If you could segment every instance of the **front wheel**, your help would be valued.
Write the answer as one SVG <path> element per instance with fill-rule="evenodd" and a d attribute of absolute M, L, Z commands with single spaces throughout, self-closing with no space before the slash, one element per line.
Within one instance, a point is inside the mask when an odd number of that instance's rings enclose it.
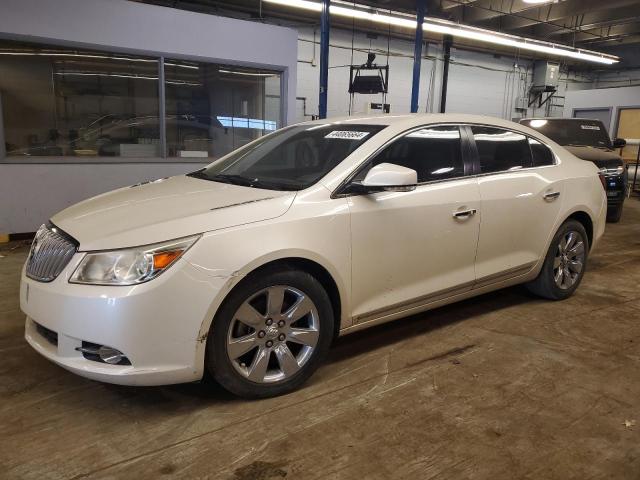
<path fill-rule="evenodd" d="M 554 300 L 562 300 L 572 295 L 581 282 L 586 266 L 589 247 L 587 234 L 582 224 L 575 220 L 567 220 L 559 229 L 553 239 L 549 248 L 542 268 L 537 278 L 525 285 L 531 292 L 542 297 Z"/>
<path fill-rule="evenodd" d="M 216 315 L 208 338 L 206 363 L 209 371 L 224 388 L 239 396 L 247 398 L 263 398 L 283 394 L 298 388 L 317 368 L 329 349 L 333 334 L 334 321 L 331 303 L 325 290 L 311 274 L 296 270 L 281 270 L 260 273 L 247 278 L 232 291 Z"/>

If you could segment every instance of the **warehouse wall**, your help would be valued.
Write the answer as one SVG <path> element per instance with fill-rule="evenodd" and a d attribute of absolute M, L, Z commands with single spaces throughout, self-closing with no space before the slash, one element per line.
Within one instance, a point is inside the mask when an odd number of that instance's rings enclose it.
<path fill-rule="evenodd" d="M 297 32 L 291 29 L 120 0 L 1 0 L 0 5 L 0 38 L 130 53 L 275 69 L 283 71 L 285 122 L 295 118 L 295 91 L 297 68 Z M 149 162 L 91 164 L 81 163 L 76 159 L 61 157 L 46 160 L 29 159 L 24 164 L 0 164 L 0 233 L 32 232 L 54 213 L 84 198 L 118 187 L 146 180 L 195 170 L 200 164 L 178 163 L 174 160 L 153 159 Z"/>
<path fill-rule="evenodd" d="M 615 135 L 618 115 L 618 109 L 622 107 L 640 107 L 640 86 L 634 86 L 632 87 L 602 88 L 571 92 L 567 95 L 564 116 L 569 117 L 573 117 L 573 110 L 579 108 L 612 108 L 611 123 L 607 127 L 611 135 Z"/>
<path fill-rule="evenodd" d="M 637 69 L 633 69 L 618 71 L 600 73 L 594 83 L 594 88 L 612 88 L 621 87 L 640 86 L 640 68 Z"/>
<path fill-rule="evenodd" d="M 499 56 L 456 48 L 454 41 L 450 70 L 446 112 L 483 114 L 509 119 L 522 116 L 545 115 L 547 109 L 529 109 L 525 112 L 515 110 L 516 97 L 526 96 L 532 77 L 532 62 L 516 58 L 516 54 Z M 364 64 L 369 50 L 377 54 L 376 63 L 383 65 L 387 63 L 387 48 L 389 48 L 389 64 L 390 68 L 389 91 L 386 101 L 391 104 L 391 113 L 409 113 L 410 107 L 414 44 L 411 40 L 391 39 L 389 43 L 386 34 L 369 39 L 365 33 L 356 33 L 353 37 L 353 64 Z M 311 27 L 298 27 L 298 81 L 297 92 L 298 100 L 297 119 L 300 121 L 318 113 L 319 67 L 319 31 Z M 329 75 L 328 116 L 348 115 L 349 110 L 349 96 L 348 91 L 349 67 L 351 63 L 352 31 L 333 28 L 331 32 L 329 60 L 330 68 Z M 419 112 L 438 112 L 439 108 L 443 58 L 441 44 L 429 43 L 423 50 L 419 107 Z M 566 72 L 561 75 L 558 96 L 563 97 L 566 92 L 577 89 L 591 88 L 593 77 Z M 365 113 L 369 102 L 381 103 L 382 95 L 355 95 L 353 113 Z M 549 113 L 553 116 L 561 116 L 563 111 L 562 98 L 557 98 Z M 306 103 L 306 117 L 302 113 L 302 98 Z"/>

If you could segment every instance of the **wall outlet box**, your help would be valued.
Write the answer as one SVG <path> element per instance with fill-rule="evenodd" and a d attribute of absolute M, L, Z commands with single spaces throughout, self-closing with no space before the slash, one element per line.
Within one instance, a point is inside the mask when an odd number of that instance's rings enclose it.
<path fill-rule="evenodd" d="M 516 97 L 514 106 L 515 110 L 527 110 L 528 108 L 528 98 L 524 97 Z"/>

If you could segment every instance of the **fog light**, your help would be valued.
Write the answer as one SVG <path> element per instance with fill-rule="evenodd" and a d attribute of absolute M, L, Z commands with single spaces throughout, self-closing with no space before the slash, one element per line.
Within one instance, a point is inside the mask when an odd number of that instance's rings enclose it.
<path fill-rule="evenodd" d="M 101 346 L 98 350 L 98 355 L 103 362 L 110 364 L 118 364 L 126 357 L 123 353 L 116 349 L 109 347 L 105 346 Z"/>

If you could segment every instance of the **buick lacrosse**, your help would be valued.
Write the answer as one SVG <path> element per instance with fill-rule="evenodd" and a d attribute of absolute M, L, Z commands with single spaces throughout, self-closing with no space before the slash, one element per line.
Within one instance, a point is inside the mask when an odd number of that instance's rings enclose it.
<path fill-rule="evenodd" d="M 537 131 L 515 123 L 487 117 L 448 114 L 359 117 L 317 121 L 287 127 L 260 138 L 193 173 L 130 186 L 86 200 L 59 213 L 38 230 L 21 277 L 21 308 L 26 314 L 26 341 L 42 355 L 72 372 L 95 380 L 130 385 L 160 385 L 201 380 L 207 371 L 226 389 L 243 397 L 265 397 L 285 393 L 301 385 L 315 371 L 336 336 L 519 283 L 546 299 L 561 300 L 571 295 L 582 281 L 589 253 L 605 231 L 606 195 L 595 164 L 580 160 Z"/>

